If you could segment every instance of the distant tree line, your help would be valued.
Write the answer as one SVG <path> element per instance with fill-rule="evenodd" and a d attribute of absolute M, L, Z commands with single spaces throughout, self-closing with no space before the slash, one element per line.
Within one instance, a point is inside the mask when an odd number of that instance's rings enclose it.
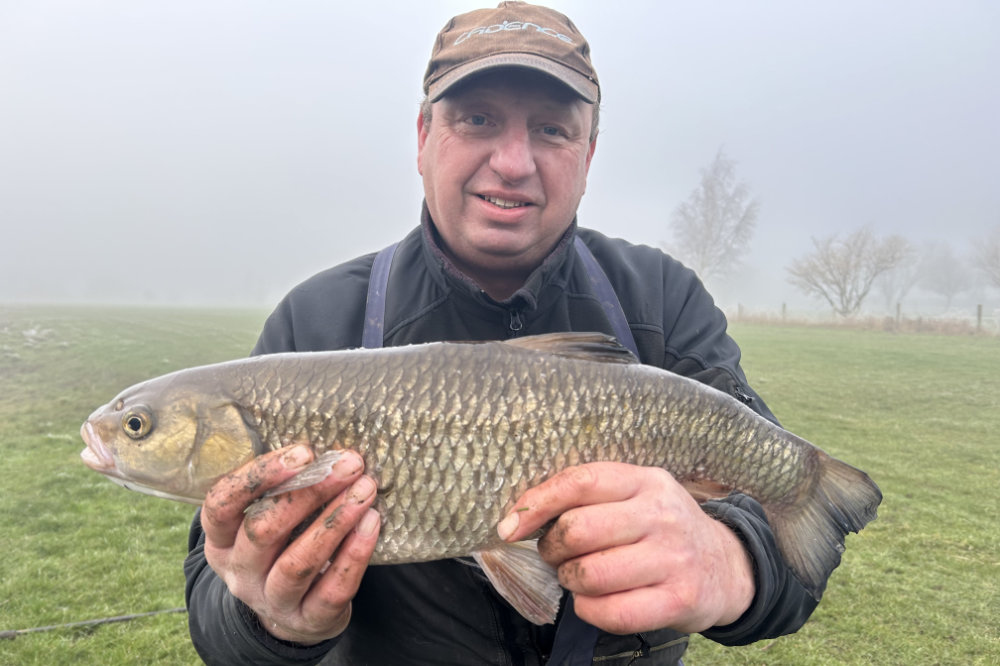
<path fill-rule="evenodd" d="M 806 295 L 824 301 L 839 315 L 846 318 L 858 314 L 873 290 L 881 293 L 888 308 L 903 301 L 912 288 L 917 286 L 943 297 L 948 309 L 957 295 L 971 288 L 980 276 L 991 286 L 1000 288 L 1000 227 L 999 223 L 990 233 L 974 242 L 970 258 L 964 259 L 956 256 L 950 244 L 942 241 L 926 244 L 919 249 L 900 235 L 878 236 L 868 227 L 862 227 L 844 236 L 838 234 L 812 239 L 813 251 L 792 260 L 786 268 L 788 282 Z M 674 212 L 670 224 L 674 243 L 663 244 L 673 255 L 696 271 L 703 280 L 729 276 L 741 266 L 754 231 L 760 208 L 758 200 L 752 197 L 746 184 L 736 177 L 736 164 L 720 149 L 712 163 L 701 171 L 701 182 Z"/>
<path fill-rule="evenodd" d="M 989 286 L 1000 287 L 1000 224 L 991 233 L 975 242 L 968 258 L 957 256 L 950 243 L 943 241 L 930 242 L 918 247 L 898 235 L 879 237 L 865 226 L 844 237 L 833 235 L 820 239 L 813 239 L 814 252 L 793 260 L 787 268 L 789 282 L 805 294 L 822 298 L 842 317 L 851 317 L 858 313 L 873 287 L 882 294 L 887 309 L 903 302 L 913 288 L 918 287 L 942 297 L 946 309 L 950 309 L 956 296 L 971 289 L 981 276 Z"/>

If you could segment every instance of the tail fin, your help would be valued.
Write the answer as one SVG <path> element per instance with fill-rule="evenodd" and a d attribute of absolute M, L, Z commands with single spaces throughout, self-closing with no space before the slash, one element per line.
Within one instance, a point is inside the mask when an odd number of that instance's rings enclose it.
<path fill-rule="evenodd" d="M 844 547 L 844 538 L 848 532 L 857 532 L 876 517 L 877 508 L 882 499 L 882 492 L 866 473 L 818 450 L 818 471 L 815 483 L 793 504 L 763 505 L 779 548 L 786 562 L 796 577 L 817 601 L 821 598 L 829 576 L 839 564 Z"/>

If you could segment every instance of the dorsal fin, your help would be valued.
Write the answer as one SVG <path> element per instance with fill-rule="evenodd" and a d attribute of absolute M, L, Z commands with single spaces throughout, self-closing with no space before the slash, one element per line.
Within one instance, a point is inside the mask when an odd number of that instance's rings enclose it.
<path fill-rule="evenodd" d="M 595 332 L 562 332 L 514 338 L 503 343 L 531 350 L 552 354 L 574 359 L 602 362 L 627 364 L 639 362 L 632 353 L 612 336 Z"/>

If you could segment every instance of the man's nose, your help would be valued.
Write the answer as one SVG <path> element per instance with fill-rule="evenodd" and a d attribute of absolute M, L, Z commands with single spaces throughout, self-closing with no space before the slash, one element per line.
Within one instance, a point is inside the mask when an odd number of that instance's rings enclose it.
<path fill-rule="evenodd" d="M 536 169 L 529 130 L 524 127 L 509 127 L 498 137 L 491 156 L 490 166 L 505 182 L 512 183 L 521 181 L 535 173 Z"/>

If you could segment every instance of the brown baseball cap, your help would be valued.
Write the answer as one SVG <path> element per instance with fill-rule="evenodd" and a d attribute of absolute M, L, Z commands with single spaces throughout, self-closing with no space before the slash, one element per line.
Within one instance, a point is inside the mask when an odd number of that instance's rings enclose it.
<path fill-rule="evenodd" d="M 589 103 L 599 103 L 600 89 L 596 73 L 590 60 L 590 49 L 587 42 L 567 16 L 549 8 L 517 1 L 504 1 L 494 9 L 479 9 L 452 18 L 438 34 L 424 78 L 423 88 L 431 102 L 436 102 L 455 85 L 471 76 L 499 68 L 518 67 L 539 71 L 560 81 Z"/>

